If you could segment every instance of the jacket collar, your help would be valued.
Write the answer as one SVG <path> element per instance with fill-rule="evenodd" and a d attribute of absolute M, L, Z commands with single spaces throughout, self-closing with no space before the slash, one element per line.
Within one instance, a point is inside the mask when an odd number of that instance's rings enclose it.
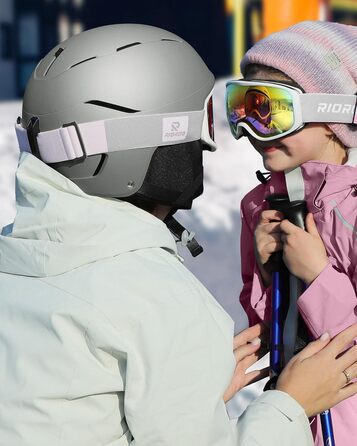
<path fill-rule="evenodd" d="M 324 200 L 331 198 L 344 190 L 348 190 L 357 185 L 357 148 L 348 149 L 348 161 L 343 165 L 338 165 L 326 163 L 318 161 L 309 161 L 300 165 L 300 173 L 298 173 L 295 188 L 301 188 L 303 196 L 310 212 L 319 211 Z M 271 178 L 267 185 L 266 192 L 266 196 L 273 193 L 287 193 L 287 187 L 285 174 L 281 172 L 276 173 L 272 173 Z"/>
<path fill-rule="evenodd" d="M 16 194 L 17 214 L 13 225 L 0 236 L 0 272 L 37 277 L 43 277 L 61 274 L 90 263 L 145 249 L 162 248 L 177 256 L 176 244 L 171 234 L 164 223 L 152 215 L 126 202 L 88 195 L 73 183 L 29 153 L 22 153 L 16 175 Z"/>

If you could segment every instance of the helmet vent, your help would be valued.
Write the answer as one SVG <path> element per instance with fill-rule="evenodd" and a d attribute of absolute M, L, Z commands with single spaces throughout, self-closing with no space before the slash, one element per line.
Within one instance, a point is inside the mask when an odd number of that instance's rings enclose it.
<path fill-rule="evenodd" d="M 43 75 L 44 76 L 46 76 L 56 60 L 61 53 L 63 52 L 64 48 L 60 47 L 55 53 L 53 58 L 50 62 Z"/>
<path fill-rule="evenodd" d="M 116 50 L 117 52 L 128 48 L 131 47 L 138 45 L 142 44 L 140 43 L 142 42 L 135 42 L 130 44 L 117 48 Z"/>
<path fill-rule="evenodd" d="M 160 40 L 162 41 L 175 42 L 179 42 L 177 40 L 165 38 L 163 39 Z"/>
<path fill-rule="evenodd" d="M 140 111 L 141 110 L 137 110 L 129 108 L 115 104 L 106 102 L 105 101 L 95 100 L 91 100 L 84 103 L 94 105 L 101 107 L 103 107 L 119 111 L 127 113 L 136 113 Z"/>
<path fill-rule="evenodd" d="M 88 58 L 74 64 L 70 66 L 70 69 L 78 65 L 86 62 L 90 60 L 92 60 L 96 58 L 96 56 L 94 56 L 89 58 Z"/>
<path fill-rule="evenodd" d="M 98 164 L 94 173 L 93 172 L 93 177 L 99 174 L 101 171 L 105 162 L 107 159 L 107 154 L 103 153 L 102 152 L 100 160 Z"/>

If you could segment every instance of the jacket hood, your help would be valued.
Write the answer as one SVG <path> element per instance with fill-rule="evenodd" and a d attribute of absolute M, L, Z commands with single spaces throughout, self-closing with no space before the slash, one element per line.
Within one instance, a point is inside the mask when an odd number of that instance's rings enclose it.
<path fill-rule="evenodd" d="M 98 260 L 145 248 L 164 248 L 176 254 L 176 243 L 163 222 L 150 214 L 128 203 L 113 199 L 108 199 L 87 195 L 72 182 L 30 154 L 22 153 L 16 175 L 16 199 L 17 213 L 14 223 L 4 229 L 0 239 L 0 272 L 36 277 L 43 277 L 61 274 Z"/>

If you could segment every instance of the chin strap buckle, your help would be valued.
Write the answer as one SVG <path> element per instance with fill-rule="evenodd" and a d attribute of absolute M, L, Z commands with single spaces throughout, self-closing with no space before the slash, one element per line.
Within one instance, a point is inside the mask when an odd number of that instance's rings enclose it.
<path fill-rule="evenodd" d="M 259 170 L 256 171 L 256 176 L 259 181 L 263 184 L 267 184 L 271 176 L 270 172 L 262 172 Z"/>
<path fill-rule="evenodd" d="M 177 242 L 181 242 L 182 245 L 188 248 L 192 256 L 195 257 L 203 252 L 203 248 L 197 241 L 194 237 L 196 233 L 190 232 L 186 229 L 175 219 L 171 215 L 164 221 L 170 231 L 175 237 Z"/>

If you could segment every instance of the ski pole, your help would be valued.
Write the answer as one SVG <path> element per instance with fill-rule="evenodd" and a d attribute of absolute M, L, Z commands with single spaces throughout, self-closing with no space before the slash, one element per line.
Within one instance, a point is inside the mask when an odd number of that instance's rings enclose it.
<path fill-rule="evenodd" d="M 275 350 L 270 354 L 271 362 L 271 377 L 276 377 L 276 371 L 280 372 L 284 362 L 287 362 L 294 354 L 298 330 L 298 317 L 297 300 L 305 288 L 305 284 L 293 274 L 289 274 L 289 307 L 284 324 L 282 313 L 282 303 L 281 288 L 279 272 L 273 272 L 272 305 L 272 311 L 271 348 Z M 274 194 L 266 198 L 271 209 L 275 209 L 283 213 L 285 218 L 297 226 L 305 230 L 305 218 L 307 213 L 306 202 L 303 200 L 290 201 L 287 195 Z M 325 410 L 320 416 L 323 436 L 324 446 L 335 446 L 331 414 L 329 410 Z M 284 347 L 284 357 L 283 357 L 281 343 Z M 283 330 L 282 325 L 285 325 Z M 277 345 L 281 346 L 278 349 Z"/>
<path fill-rule="evenodd" d="M 282 256 L 282 252 L 281 251 L 272 254 L 270 262 L 272 271 L 272 292 L 271 315 L 271 329 L 270 352 L 270 379 L 266 387 L 271 389 L 274 388 L 278 377 L 283 367 L 283 350 L 284 346 L 283 341 L 284 309 L 285 301 L 283 297 L 284 292 L 283 288 L 285 283 L 284 276 L 286 276 L 286 270 L 284 267 Z M 275 194 L 267 197 L 270 209 L 280 210 L 282 208 L 284 209 L 289 201 L 287 195 L 279 195 Z"/>

